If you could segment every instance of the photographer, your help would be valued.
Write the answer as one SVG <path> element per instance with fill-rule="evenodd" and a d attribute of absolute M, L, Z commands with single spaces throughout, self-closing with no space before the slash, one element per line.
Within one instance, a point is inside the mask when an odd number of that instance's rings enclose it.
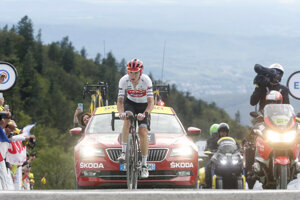
<path fill-rule="evenodd" d="M 258 73 L 254 80 L 254 84 L 256 84 L 256 87 L 250 99 L 250 103 L 253 107 L 254 106 L 259 103 L 259 111 L 262 111 L 264 107 L 266 104 L 266 96 L 271 90 L 275 90 L 280 92 L 282 94 L 283 100 L 283 104 L 289 104 L 289 89 L 285 86 L 281 84 L 280 83 L 282 77 L 284 72 L 284 68 L 279 64 L 275 63 L 268 68 L 266 68 L 260 65 L 256 64 L 254 70 Z"/>

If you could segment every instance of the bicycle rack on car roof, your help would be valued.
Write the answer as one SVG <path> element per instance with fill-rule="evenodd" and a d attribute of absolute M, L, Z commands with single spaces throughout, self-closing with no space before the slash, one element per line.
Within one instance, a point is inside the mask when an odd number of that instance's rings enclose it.
<path fill-rule="evenodd" d="M 106 102 L 106 106 L 108 103 L 108 84 L 104 82 L 100 82 L 100 81 L 96 84 L 89 84 L 88 82 L 84 85 L 83 90 L 83 99 L 85 99 L 86 95 L 92 96 L 93 95 L 97 94 L 97 91 L 100 91 L 103 102 Z"/>
<path fill-rule="evenodd" d="M 156 106 L 157 104 L 161 99 L 162 101 L 162 97 L 161 94 L 163 95 L 165 100 L 166 100 L 168 96 L 170 93 L 170 88 L 169 84 L 158 83 L 154 83 L 153 86 L 154 102 Z"/>

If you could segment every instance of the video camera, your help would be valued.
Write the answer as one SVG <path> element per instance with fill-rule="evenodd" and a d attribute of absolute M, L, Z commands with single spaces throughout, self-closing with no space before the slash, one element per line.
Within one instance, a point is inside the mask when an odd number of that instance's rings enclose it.
<path fill-rule="evenodd" d="M 6 114 L 8 113 L 4 111 L 0 111 L 0 120 L 9 118 L 8 114 Z"/>
<path fill-rule="evenodd" d="M 255 64 L 254 69 L 257 74 L 254 79 L 253 82 L 253 84 L 256 84 L 260 86 L 265 87 L 267 86 L 269 82 L 273 80 L 275 76 L 276 75 L 274 70 L 269 68 L 267 68 L 259 64 Z"/>

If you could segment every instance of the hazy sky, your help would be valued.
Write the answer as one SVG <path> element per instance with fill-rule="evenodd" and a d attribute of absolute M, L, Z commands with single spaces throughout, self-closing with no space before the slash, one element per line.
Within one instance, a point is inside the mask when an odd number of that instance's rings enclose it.
<path fill-rule="evenodd" d="M 0 0 L 0 22 L 15 23 L 21 19 L 24 15 L 28 15 L 36 25 L 43 24 L 47 24 L 58 25 L 56 24 L 80 25 L 84 27 L 119 27 L 141 29 L 149 29 L 185 31 L 197 31 L 214 33 L 223 32 L 229 34 L 258 34 L 257 30 L 261 28 L 261 33 L 266 34 L 288 34 L 297 35 L 300 31 L 299 23 L 300 17 L 300 1 L 292 0 L 50 0 Z"/>

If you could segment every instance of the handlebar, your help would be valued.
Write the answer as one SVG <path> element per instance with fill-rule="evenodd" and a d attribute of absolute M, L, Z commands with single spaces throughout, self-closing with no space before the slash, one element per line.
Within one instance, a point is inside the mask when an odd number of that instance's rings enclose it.
<path fill-rule="evenodd" d="M 112 112 L 112 118 L 111 122 L 112 130 L 115 131 L 115 120 L 120 120 L 120 118 L 115 116 L 115 112 Z M 150 132 L 150 121 L 148 120 L 149 116 L 150 116 L 148 112 L 145 112 L 145 118 L 147 122 L 147 128 Z M 137 117 L 132 115 L 129 115 L 128 117 L 128 114 L 126 118 L 129 120 L 132 120 L 137 121 Z"/>

